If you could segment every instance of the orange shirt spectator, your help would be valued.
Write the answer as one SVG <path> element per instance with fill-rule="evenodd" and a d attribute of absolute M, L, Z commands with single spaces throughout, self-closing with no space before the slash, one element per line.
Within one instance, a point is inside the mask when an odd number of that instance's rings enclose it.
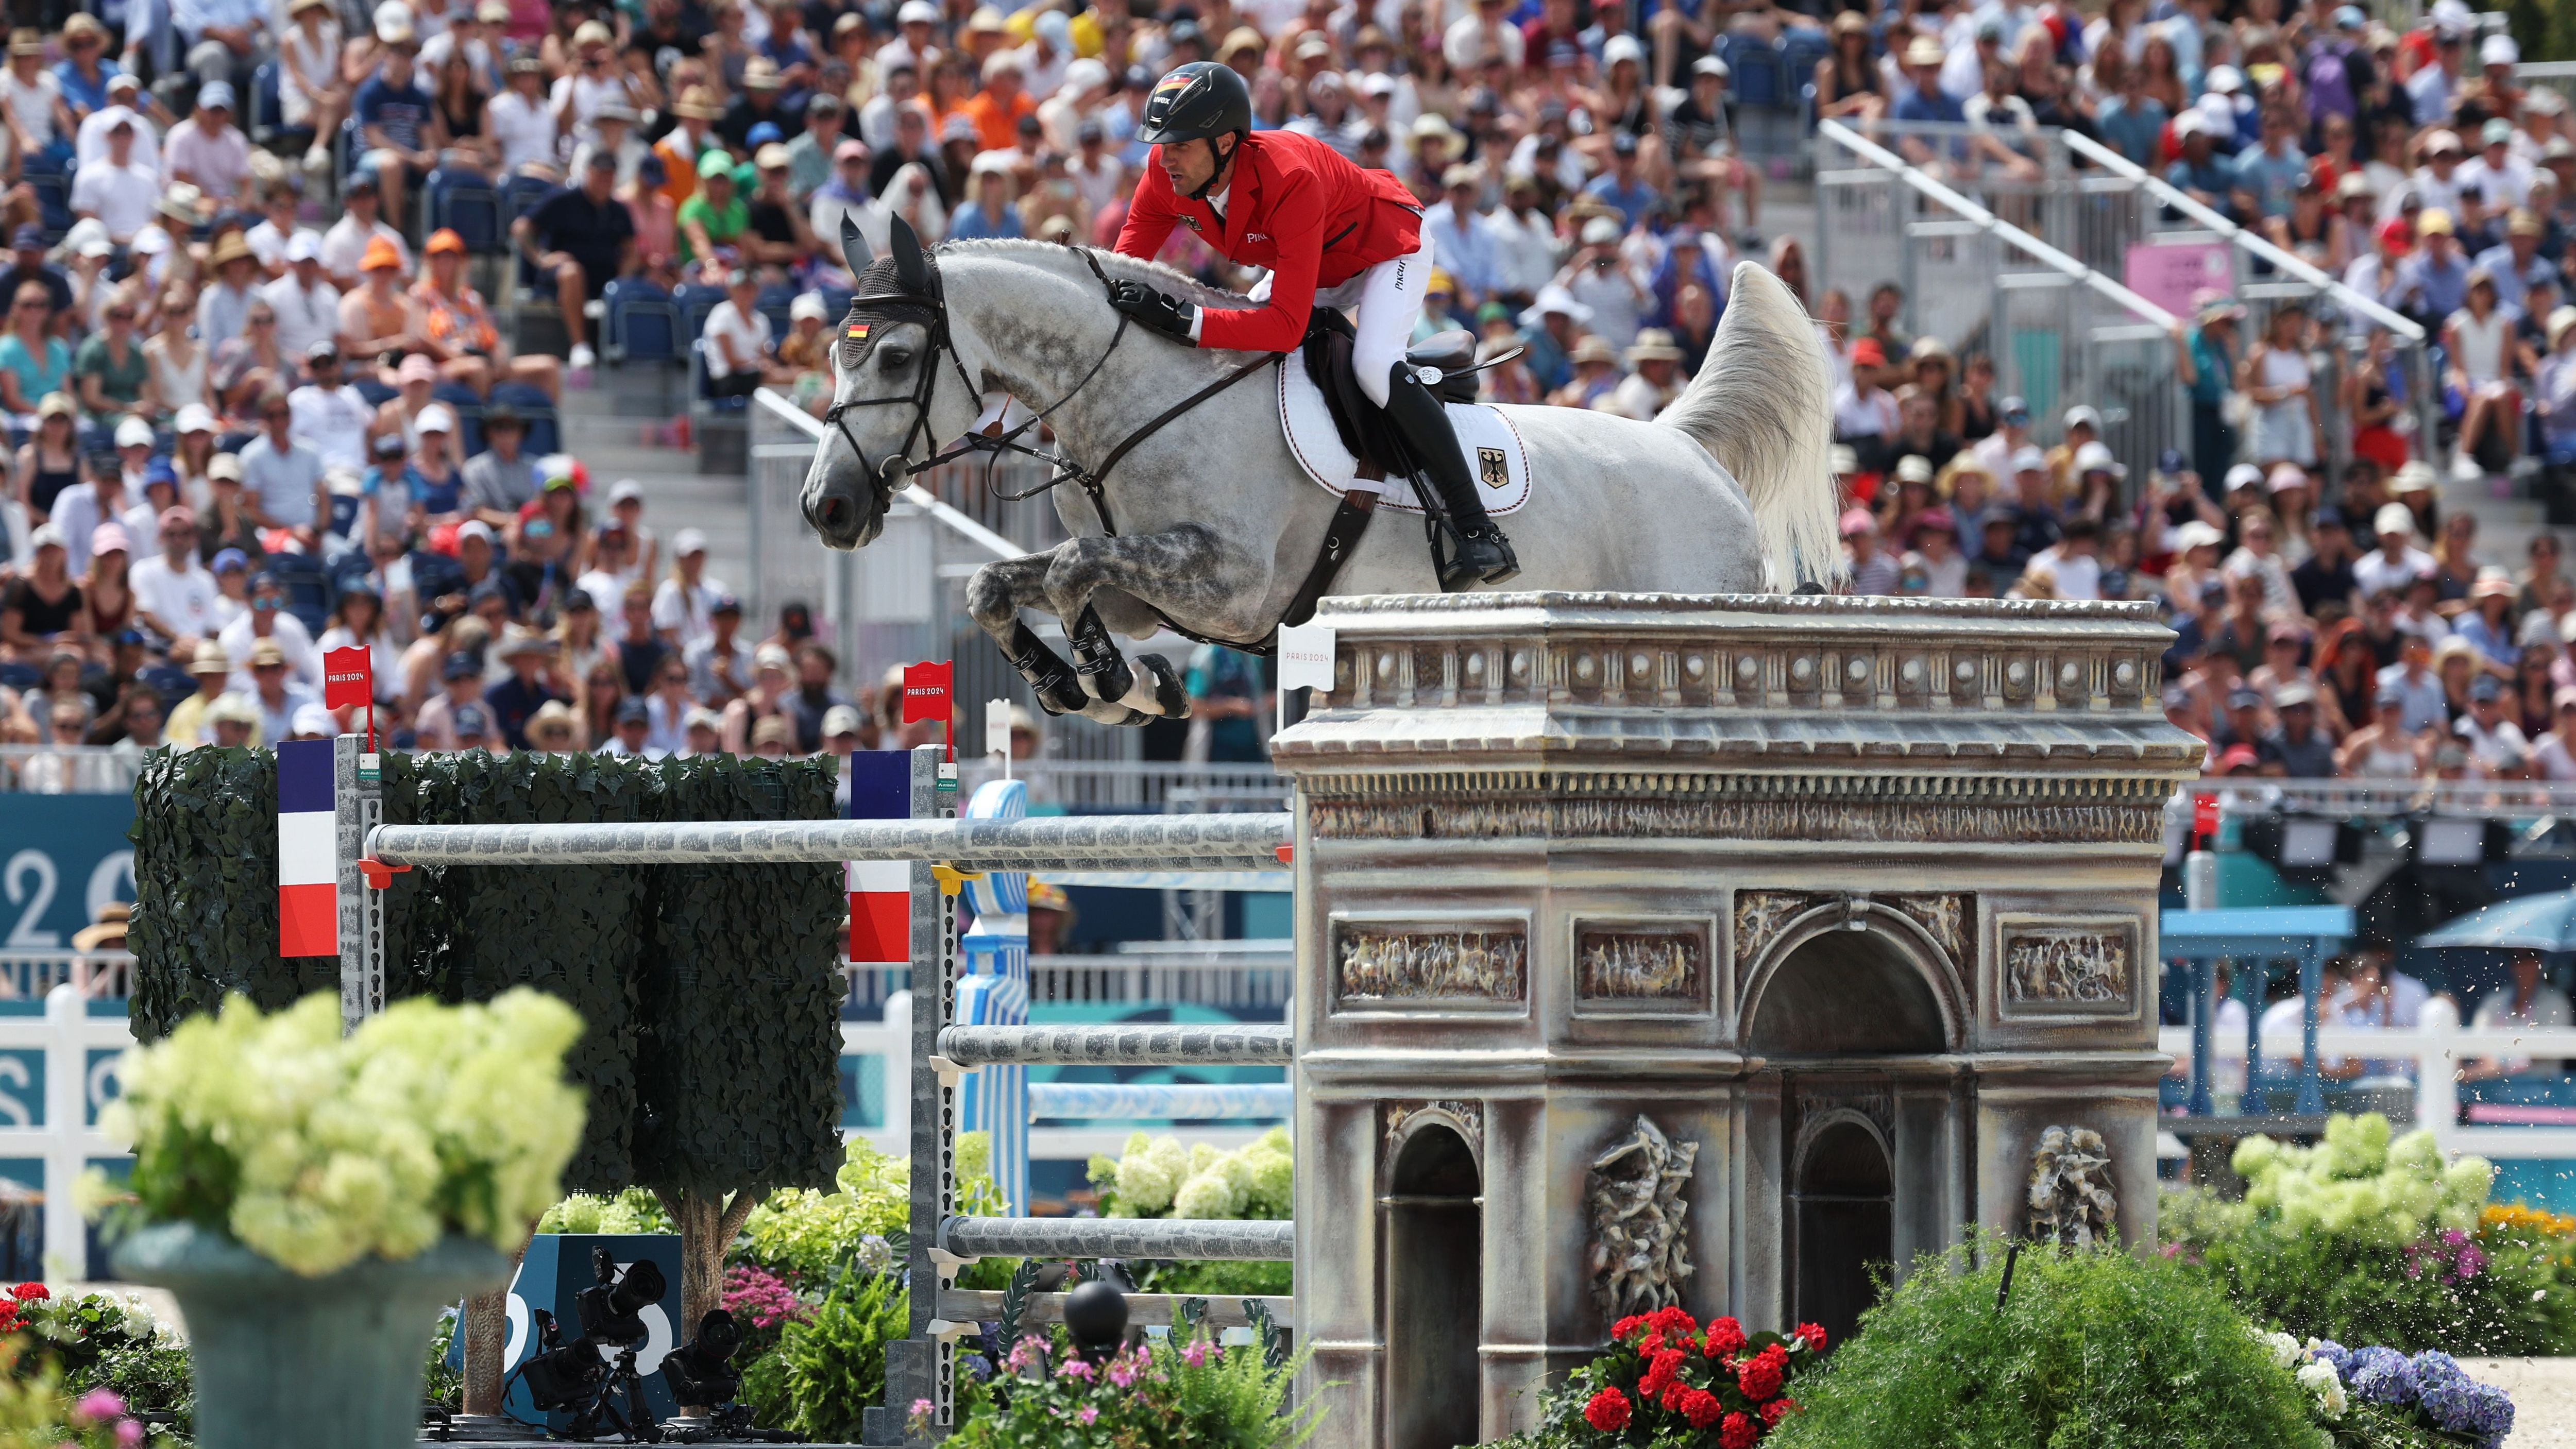
<path fill-rule="evenodd" d="M 1016 52 L 998 52 L 984 64 L 984 89 L 966 100 L 960 109 L 975 122 L 980 149 L 987 151 L 1007 151 L 1017 148 L 1019 120 L 1036 112 L 1037 104 L 1023 89 L 1022 61 Z"/>
<path fill-rule="evenodd" d="M 697 191 L 699 154 L 708 146 L 712 123 L 722 117 L 723 109 L 709 86 L 689 86 L 672 109 L 681 123 L 653 144 L 652 151 L 663 159 L 665 176 L 660 188 L 674 211 Z"/>

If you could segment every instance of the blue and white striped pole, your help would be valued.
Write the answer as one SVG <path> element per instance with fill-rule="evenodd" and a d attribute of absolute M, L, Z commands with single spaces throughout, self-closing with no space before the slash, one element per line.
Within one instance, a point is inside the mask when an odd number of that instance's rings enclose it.
<path fill-rule="evenodd" d="M 1030 1017 L 1026 873 L 996 871 L 966 883 L 965 892 L 975 923 L 960 939 L 961 973 L 956 984 L 956 1025 L 1027 1025 Z M 1006 1202 L 1005 1214 L 1029 1212 L 1029 1087 L 1027 1066 L 987 1065 L 965 1075 L 960 1091 L 958 1130 L 987 1132 L 992 1145 L 991 1174 Z M 1026 817 L 1028 789 L 1023 781 L 989 781 L 976 791 L 964 816 L 971 820 L 1018 820 Z"/>

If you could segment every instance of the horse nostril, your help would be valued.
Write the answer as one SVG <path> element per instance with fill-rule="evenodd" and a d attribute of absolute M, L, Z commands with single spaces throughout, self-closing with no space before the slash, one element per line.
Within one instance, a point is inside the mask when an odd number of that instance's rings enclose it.
<path fill-rule="evenodd" d="M 820 507 L 820 523 L 825 531 L 837 533 L 845 527 L 850 505 L 845 499 L 836 496 L 825 498 Z"/>

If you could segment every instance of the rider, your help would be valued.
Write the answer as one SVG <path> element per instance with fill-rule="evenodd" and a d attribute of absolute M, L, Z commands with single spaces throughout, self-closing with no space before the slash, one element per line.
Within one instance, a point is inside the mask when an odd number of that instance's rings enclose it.
<path fill-rule="evenodd" d="M 1111 301 L 1120 311 L 1186 345 L 1288 353 L 1301 345 L 1314 304 L 1355 306 L 1353 360 L 1358 386 L 1395 422 L 1442 497 L 1459 544 L 1441 572 L 1441 587 L 1450 591 L 1509 580 L 1518 568 L 1507 539 L 1488 518 L 1442 405 L 1403 361 L 1434 264 L 1416 200 L 1389 172 L 1363 170 L 1320 141 L 1284 130 L 1253 132 L 1249 92 L 1239 74 L 1224 64 L 1200 61 L 1174 68 L 1150 92 L 1138 138 L 1157 148 L 1139 183 L 1115 249 L 1148 260 L 1158 253 L 1175 224 L 1186 224 L 1213 249 L 1239 263 L 1267 268 L 1250 309 L 1203 309 L 1134 280 L 1114 283 Z"/>

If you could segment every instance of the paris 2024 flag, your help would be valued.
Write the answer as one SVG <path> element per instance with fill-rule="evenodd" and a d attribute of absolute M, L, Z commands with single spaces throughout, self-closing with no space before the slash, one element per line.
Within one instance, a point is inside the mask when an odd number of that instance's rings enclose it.
<path fill-rule="evenodd" d="M 279 941 L 281 957 L 338 956 L 338 881 L 334 741 L 324 740 L 282 742 L 276 746 L 279 810 Z"/>

